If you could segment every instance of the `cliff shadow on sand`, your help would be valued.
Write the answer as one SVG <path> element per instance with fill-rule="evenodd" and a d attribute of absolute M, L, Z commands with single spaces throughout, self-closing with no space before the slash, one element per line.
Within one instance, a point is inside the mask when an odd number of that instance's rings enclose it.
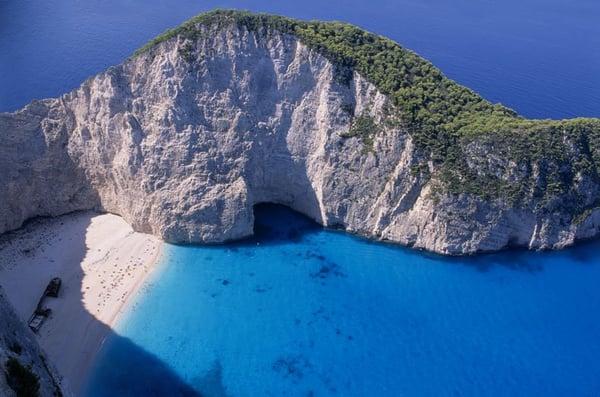
<path fill-rule="evenodd" d="M 0 254 L 4 260 L 0 273 L 0 282 L 6 291 L 5 295 L 14 307 L 21 320 L 25 323 L 37 305 L 39 298 L 51 277 L 60 273 L 63 283 L 58 298 L 45 300 L 44 305 L 52 309 L 52 313 L 42 326 L 36 339 L 48 355 L 50 363 L 62 378 L 63 390 L 66 396 L 103 396 L 102 391 L 98 392 L 86 387 L 94 370 L 94 362 L 100 341 L 115 344 L 131 366 L 125 367 L 117 364 L 111 367 L 111 391 L 124 390 L 122 395 L 169 396 L 200 396 L 198 392 L 157 357 L 127 338 L 119 335 L 115 330 L 101 321 L 85 306 L 83 280 L 86 274 L 80 265 L 86 256 L 91 254 L 91 249 L 86 242 L 86 234 L 94 213 L 83 212 L 52 219 L 38 219 L 28 222 L 23 228 L 3 236 L 0 242 Z M 44 396 L 47 391 L 46 385 L 42 384 L 40 391 Z M 111 287 L 106 279 L 106 290 L 110 294 Z M 7 257 L 7 251 L 18 256 Z M 134 379 L 144 379 L 144 382 L 133 382 Z M 28 365 L 23 353 L 23 364 Z M 59 254 L 57 250 L 69 250 Z M 121 271 L 126 271 L 126 262 Z M 18 360 L 22 354 L 16 354 Z M 60 256 L 62 263 L 57 263 Z"/>

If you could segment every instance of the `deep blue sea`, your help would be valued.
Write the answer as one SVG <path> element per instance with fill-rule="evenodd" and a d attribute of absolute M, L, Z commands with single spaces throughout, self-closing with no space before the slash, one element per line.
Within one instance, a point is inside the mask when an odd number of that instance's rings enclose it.
<path fill-rule="evenodd" d="M 342 233 L 325 230 L 283 207 L 264 206 L 257 208 L 256 236 L 252 240 L 216 247 L 167 246 L 158 271 L 142 289 L 102 349 L 84 393 L 84 397 L 153 396 L 349 396 L 600 396 L 600 242 L 590 242 L 562 252 L 540 253 L 513 251 L 471 258 L 447 259 L 395 246 L 368 242 Z M 35 98 L 53 97 L 78 86 L 85 78 L 121 61 L 150 38 L 202 11 L 218 7 L 232 7 L 271 12 L 308 19 L 346 20 L 394 39 L 432 61 L 450 77 L 478 91 L 493 102 L 501 102 L 532 118 L 600 117 L 600 3 L 596 0 L 355 0 L 333 1 L 91 0 L 0 0 L 0 111 L 13 111 Z"/>

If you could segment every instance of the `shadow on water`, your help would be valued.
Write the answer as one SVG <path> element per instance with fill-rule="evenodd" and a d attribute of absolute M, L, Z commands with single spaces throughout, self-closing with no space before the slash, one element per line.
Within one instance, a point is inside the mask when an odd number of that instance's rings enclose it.
<path fill-rule="evenodd" d="M 254 217 L 255 219 L 253 235 L 243 239 L 219 245 L 208 245 L 200 246 L 204 249 L 218 249 L 216 250 L 229 249 L 235 251 L 242 249 L 256 248 L 257 245 L 265 246 L 269 246 L 298 243 L 318 233 L 323 231 L 323 227 L 308 217 L 283 205 L 268 203 L 262 203 L 254 206 Z"/>
<path fill-rule="evenodd" d="M 170 369 L 168 365 L 127 338 L 119 336 L 113 333 L 110 337 L 110 361 L 100 359 L 95 375 L 82 394 L 84 396 L 102 397 L 123 396 L 140 396 L 157 397 L 168 396 L 187 397 L 200 396 L 202 395 Z"/>
<path fill-rule="evenodd" d="M 466 257 L 443 257 L 437 256 L 439 260 L 452 264 L 460 264 L 474 267 L 478 270 L 484 272 L 488 271 L 498 266 L 517 271 L 527 272 L 534 274 L 543 271 L 545 266 L 557 262 L 566 262 L 584 265 L 594 264 L 600 249 L 600 241 L 596 239 L 579 242 L 572 247 L 568 247 L 561 250 L 545 250 L 533 251 L 523 247 L 515 247 L 506 249 L 496 253 L 482 253 Z"/>
<path fill-rule="evenodd" d="M 407 247 L 387 242 L 374 241 L 355 235 L 348 235 L 348 238 L 356 239 L 364 244 L 382 246 L 387 249 L 396 250 L 404 256 L 419 258 L 425 257 L 434 262 L 443 264 L 467 266 L 482 272 L 488 271 L 496 267 L 501 267 L 516 271 L 526 272 L 534 274 L 543 271 L 545 265 L 552 261 L 558 261 L 562 260 L 587 265 L 595 263 L 600 247 L 600 240 L 596 239 L 582 241 L 573 246 L 560 250 L 533 251 L 522 247 L 513 247 L 494 253 L 481 253 L 469 256 L 455 257 L 446 256 Z M 226 245 L 234 250 L 239 248 L 254 247 L 258 244 L 263 245 L 289 244 L 302 241 L 317 233 L 322 232 L 324 228 L 309 218 L 285 206 L 277 204 L 264 203 L 255 206 L 255 221 L 254 236 L 243 240 Z M 328 230 L 329 233 L 347 233 L 340 230 Z"/>
<path fill-rule="evenodd" d="M 285 206 L 276 204 L 263 203 L 255 206 L 254 211 L 255 220 L 253 236 L 232 245 L 236 246 L 253 246 L 257 243 L 264 245 L 271 245 L 295 243 L 302 241 L 311 235 L 316 234 L 323 230 L 322 226 L 309 218 Z"/>
<path fill-rule="evenodd" d="M 600 240 L 595 239 L 579 242 L 573 246 L 558 250 L 541 250 L 535 251 L 522 247 L 512 247 L 493 253 L 482 253 L 466 256 L 446 256 L 434 253 L 386 243 L 368 241 L 369 244 L 386 244 L 411 256 L 420 256 L 441 264 L 467 266 L 482 272 L 487 272 L 497 267 L 505 268 L 510 270 L 535 274 L 543 271 L 545 266 L 552 262 L 564 261 L 586 265 L 594 264 L 600 249 Z"/>

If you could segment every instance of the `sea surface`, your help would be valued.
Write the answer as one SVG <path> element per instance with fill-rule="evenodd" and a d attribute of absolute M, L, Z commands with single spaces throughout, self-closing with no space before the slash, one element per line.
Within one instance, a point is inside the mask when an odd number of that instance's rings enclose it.
<path fill-rule="evenodd" d="M 600 242 L 590 242 L 559 252 L 508 251 L 499 254 L 450 259 L 328 231 L 286 208 L 269 205 L 256 208 L 255 238 L 218 247 L 167 246 L 158 270 L 142 289 L 101 350 L 83 394 L 87 397 L 130 396 L 479 396 L 600 396 Z M 120 61 L 157 34 L 200 12 L 217 7 L 250 9 L 303 18 L 348 21 L 392 38 L 430 60 L 450 77 L 474 89 L 493 102 L 502 102 L 529 118 L 600 117 L 600 5 L 597 0 L 359 0 L 332 1 L 92 0 L 0 0 L 0 111 L 14 111 L 34 99 L 56 96 L 76 87 L 86 78 Z"/>
<path fill-rule="evenodd" d="M 574 249 L 550 253 L 512 252 L 461 259 L 449 259 L 387 244 L 369 242 L 340 232 L 328 231 L 284 207 L 269 205 L 256 207 L 255 238 L 221 247 L 167 247 L 161 267 L 141 292 L 117 328 L 117 335 L 105 343 L 85 393 L 86 397 L 185 395 L 194 394 L 173 392 L 183 383 L 202 396 L 391 396 L 598 396 L 600 392 L 600 265 L 597 261 L 600 243 L 586 243 Z M 166 363 L 179 379 L 175 385 L 155 371 L 155 361 Z M 139 360 L 131 341 L 153 355 L 157 360 Z"/>

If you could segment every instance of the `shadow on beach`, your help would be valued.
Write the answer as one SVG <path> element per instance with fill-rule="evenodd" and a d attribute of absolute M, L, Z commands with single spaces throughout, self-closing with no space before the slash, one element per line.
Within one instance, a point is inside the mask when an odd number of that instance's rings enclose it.
<path fill-rule="evenodd" d="M 62 377 L 64 392 L 68 395 L 97 397 L 104 396 L 201 396 L 198 392 L 177 375 L 167 364 L 129 339 L 119 335 L 107 325 L 100 321 L 84 307 L 82 284 L 84 272 L 79 266 L 62 279 L 62 284 L 58 299 L 47 298 L 43 303 L 54 311 L 38 331 L 46 337 L 42 347 L 49 355 L 52 363 Z M 51 246 L 44 246 L 51 233 L 48 228 L 40 234 L 30 232 L 41 229 L 39 224 L 49 222 L 40 219 L 29 222 L 18 231 L 6 234 L 0 238 L 0 249 L 13 242 L 20 244 L 27 240 L 27 235 L 36 237 L 27 242 L 32 248 L 25 246 L 20 249 L 23 255 L 44 255 L 44 250 Z M 72 222 L 75 230 L 71 229 L 70 236 L 78 236 L 69 241 L 68 262 L 81 264 L 89 250 L 86 244 L 86 231 L 90 223 L 91 216 L 85 218 L 83 213 L 67 215 L 87 220 Z M 94 350 L 99 350 L 98 339 L 118 347 L 119 355 L 118 360 L 107 364 L 99 373 L 101 377 L 96 377 L 97 357 Z M 49 334 L 54 321 L 67 321 L 70 332 L 61 334 Z M 37 281 L 32 276 L 29 281 L 37 283 L 35 288 L 41 296 L 48 281 L 39 276 Z M 5 290 L 13 290 L 13 296 L 18 296 L 17 290 L 21 287 L 14 282 L 8 283 L 6 279 L 0 279 Z M 18 303 L 23 307 L 31 305 L 31 313 L 37 304 L 37 298 Z M 76 373 L 87 373 L 87 379 L 71 379 Z M 70 360 L 64 355 L 74 355 L 80 359 Z M 63 224 L 64 218 L 58 218 L 51 221 Z M 13 266 L 19 266 L 18 260 L 15 256 Z M 39 269 L 22 269 L 26 271 L 39 271 Z M 65 357 L 64 362 L 56 358 L 61 356 Z M 101 381 L 104 387 L 95 388 Z M 75 307 L 71 306 L 73 301 L 79 304 Z M 92 362 L 80 362 L 90 358 Z M 73 298 L 72 294 L 77 294 L 77 299 Z M 66 294 L 70 295 L 67 302 Z"/>

